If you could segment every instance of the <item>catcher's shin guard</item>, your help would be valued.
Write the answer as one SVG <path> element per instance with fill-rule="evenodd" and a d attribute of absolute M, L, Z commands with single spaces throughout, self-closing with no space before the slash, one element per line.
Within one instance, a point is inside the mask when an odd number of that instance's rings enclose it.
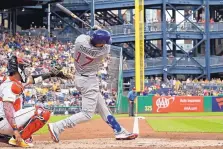
<path fill-rule="evenodd" d="M 51 112 L 45 109 L 38 107 L 36 107 L 36 111 L 34 116 L 32 116 L 24 126 L 19 128 L 22 139 L 26 140 L 26 139 L 30 138 L 32 134 L 39 130 L 41 128 L 46 124 L 50 117 Z"/>

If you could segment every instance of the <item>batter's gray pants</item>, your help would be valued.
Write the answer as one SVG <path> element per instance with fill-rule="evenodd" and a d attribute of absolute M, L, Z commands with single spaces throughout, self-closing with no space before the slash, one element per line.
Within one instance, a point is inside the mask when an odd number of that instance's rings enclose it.
<path fill-rule="evenodd" d="M 99 81 L 97 77 L 95 76 L 88 77 L 77 75 L 75 77 L 75 82 L 77 90 L 81 92 L 82 98 L 82 111 L 67 118 L 63 120 L 59 121 L 55 123 L 59 130 L 59 132 L 63 131 L 65 128 L 69 128 L 74 126 L 77 124 L 90 120 L 94 114 L 96 110 L 97 108 L 97 110 L 103 119 L 103 120 L 107 122 L 107 116 L 110 115 L 111 115 L 111 113 L 107 106 L 103 97 L 99 89 Z"/>

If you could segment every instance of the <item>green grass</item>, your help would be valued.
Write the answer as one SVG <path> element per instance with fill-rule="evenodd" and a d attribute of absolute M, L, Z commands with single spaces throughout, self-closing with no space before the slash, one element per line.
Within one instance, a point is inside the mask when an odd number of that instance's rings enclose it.
<path fill-rule="evenodd" d="M 142 114 L 138 114 L 138 116 L 147 117 L 196 117 L 203 116 L 201 117 L 205 116 L 203 117 L 208 116 L 223 116 L 223 112 L 186 112 L 182 113 L 154 113 Z M 114 116 L 117 118 L 128 117 L 130 116 L 127 114 L 115 114 Z M 100 115 L 96 115 L 92 118 L 94 119 L 101 118 Z"/>
<path fill-rule="evenodd" d="M 206 116 L 223 116 L 223 112 L 185 112 L 183 113 L 154 113 L 142 114 L 138 114 L 138 116 L 149 117 L 185 117 L 183 116 L 188 117 L 194 117 L 203 116 L 201 117 Z M 115 117 L 117 118 L 124 117 L 128 117 L 128 114 L 116 114 Z M 101 117 L 98 115 L 96 115 L 96 117 Z"/>
<path fill-rule="evenodd" d="M 167 119 L 147 119 L 148 124 L 153 128 L 153 130 L 160 132 L 220 132 L 218 133 L 223 132 L 223 120 L 219 118 L 220 119 L 202 118 L 190 118 L 184 119 L 171 118 Z"/>
<path fill-rule="evenodd" d="M 159 116 L 163 117 L 161 116 L 166 117 L 164 116 L 169 117 L 178 117 L 179 115 L 179 117 L 183 116 L 181 117 L 185 116 L 186 118 L 186 116 L 191 117 L 196 116 L 194 117 L 201 116 L 223 116 L 223 112 L 186 112 L 184 113 L 166 113 L 150 114 L 142 114 L 142 116 L 149 117 L 161 117 Z"/>

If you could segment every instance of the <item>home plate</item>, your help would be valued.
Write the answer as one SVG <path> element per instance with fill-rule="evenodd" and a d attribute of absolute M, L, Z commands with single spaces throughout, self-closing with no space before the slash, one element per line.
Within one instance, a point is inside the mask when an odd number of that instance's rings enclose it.
<path fill-rule="evenodd" d="M 141 119 L 145 119 L 145 117 L 141 117 L 139 116 L 136 118 Z"/>

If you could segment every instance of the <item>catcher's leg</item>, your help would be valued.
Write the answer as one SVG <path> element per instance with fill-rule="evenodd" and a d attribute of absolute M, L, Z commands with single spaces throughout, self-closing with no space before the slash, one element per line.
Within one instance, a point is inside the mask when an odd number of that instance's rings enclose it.
<path fill-rule="evenodd" d="M 50 123 L 48 124 L 48 128 L 51 134 L 51 136 L 54 142 L 59 142 L 59 137 L 60 133 L 66 129 L 66 128 L 70 128 L 76 125 L 77 124 L 87 121 L 91 119 L 95 111 L 99 94 L 99 89 L 97 81 L 96 84 L 95 82 L 97 78 L 95 77 L 77 77 L 76 75 L 76 80 L 75 78 L 77 88 L 81 91 L 82 95 L 82 111 L 67 118 L 63 120 L 59 121 L 55 123 Z M 90 83 L 90 82 L 94 82 L 94 83 Z M 86 80 L 87 78 L 87 82 Z"/>
<path fill-rule="evenodd" d="M 119 140 L 130 140 L 134 139 L 138 137 L 138 134 L 129 133 L 128 131 L 127 131 L 119 124 L 111 113 L 109 108 L 107 106 L 104 99 L 103 98 L 101 94 L 100 93 L 97 105 L 97 109 L 99 113 L 105 122 L 111 126 L 114 131 L 116 139 Z"/>
<path fill-rule="evenodd" d="M 36 107 L 35 110 L 34 114 L 31 117 L 26 123 L 19 128 L 20 130 L 21 137 L 24 139 L 26 139 L 30 138 L 32 134 L 36 132 L 46 124 L 50 117 L 51 112 L 48 110 L 40 107 Z"/>
<path fill-rule="evenodd" d="M 35 108 L 33 107 L 29 107 L 31 108 L 22 109 L 16 112 L 15 115 L 15 120 L 18 127 L 20 127 L 24 125 L 34 114 L 35 112 Z M 6 135 L 13 136 L 13 131 L 11 127 L 6 118 L 4 118 L 0 123 L 0 134 L 4 134 Z"/>
<path fill-rule="evenodd" d="M 30 108 L 22 109 L 15 113 L 15 119 L 16 123 L 18 126 L 22 139 L 25 140 L 29 139 L 33 133 L 37 131 L 44 126 L 47 121 L 48 121 L 50 117 L 50 112 L 47 110 L 42 109 L 44 108 L 32 107 Z M 18 146 L 23 147 L 29 147 L 33 146 L 31 143 L 23 142 L 19 144 L 17 144 L 15 138 L 12 137 L 9 141 L 9 144 Z M 3 133 L 8 135 L 13 136 L 13 131 L 10 125 L 6 119 L 5 124 L 3 130 L 4 131 Z"/>

